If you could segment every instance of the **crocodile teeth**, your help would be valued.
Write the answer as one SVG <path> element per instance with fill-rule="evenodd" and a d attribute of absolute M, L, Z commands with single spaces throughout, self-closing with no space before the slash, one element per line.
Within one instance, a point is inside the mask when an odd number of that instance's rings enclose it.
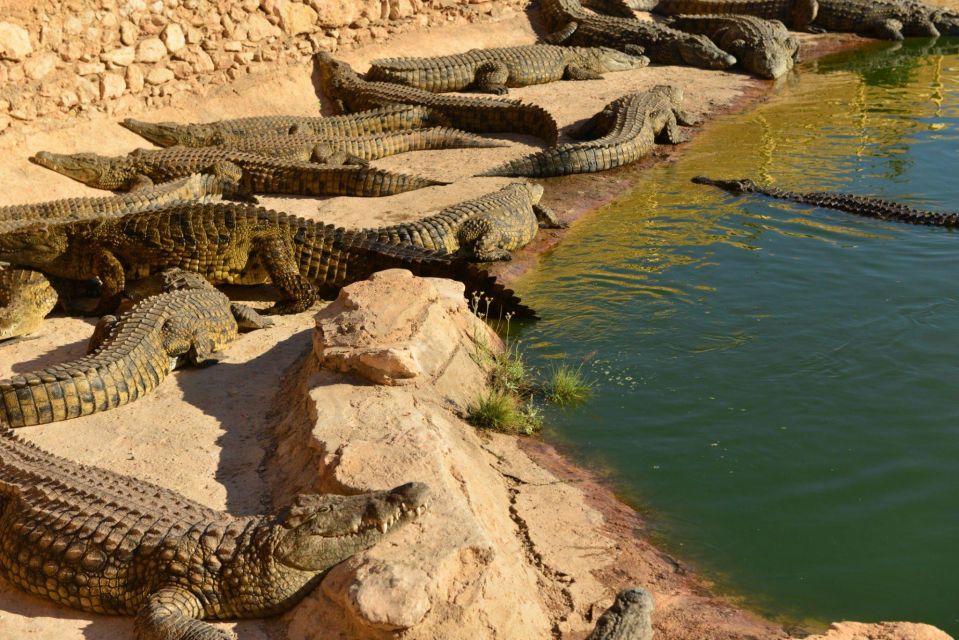
<path fill-rule="evenodd" d="M 384 535 L 387 531 L 389 527 L 389 525 L 384 520 L 384 522 L 380 524 L 379 529 Z"/>
<path fill-rule="evenodd" d="M 415 510 L 416 516 L 420 516 L 425 510 L 425 506 L 418 506 Z"/>

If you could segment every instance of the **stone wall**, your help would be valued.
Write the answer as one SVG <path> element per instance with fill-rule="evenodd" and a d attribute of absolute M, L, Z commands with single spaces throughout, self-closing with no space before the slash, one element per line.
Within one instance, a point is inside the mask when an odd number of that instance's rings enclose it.
<path fill-rule="evenodd" d="M 484 20 L 520 9 L 527 0 L 153 0 L 0 0 L 0 131 L 36 118 L 70 116 L 96 110 L 117 114 L 168 104 L 175 94 L 189 92 L 201 95 L 208 89 L 247 74 L 274 73 L 286 66 L 305 62 L 316 50 L 334 51 L 388 38 L 393 34 L 438 24 Z"/>

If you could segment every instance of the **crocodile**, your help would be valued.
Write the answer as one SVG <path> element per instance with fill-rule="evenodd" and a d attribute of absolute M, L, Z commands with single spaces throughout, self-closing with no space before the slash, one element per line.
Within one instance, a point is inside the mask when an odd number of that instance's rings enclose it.
<path fill-rule="evenodd" d="M 554 44 L 585 46 L 602 46 L 614 48 L 628 53 L 643 54 L 656 63 L 688 65 L 711 69 L 725 69 L 736 63 L 735 57 L 721 50 L 705 36 L 690 34 L 650 21 L 598 14 L 585 10 L 578 0 L 540 0 L 541 14 L 550 33 L 546 40 Z"/>
<path fill-rule="evenodd" d="M 508 146 L 504 143 L 443 126 L 405 131 L 381 133 L 357 137 L 331 138 L 307 134 L 247 136 L 225 138 L 221 146 L 234 150 L 268 156 L 332 164 L 347 162 L 361 164 L 384 157 L 412 151 L 460 148 L 490 148 Z"/>
<path fill-rule="evenodd" d="M 85 357 L 0 381 L 0 428 L 34 426 L 85 416 L 122 406 L 152 391 L 180 364 L 187 360 L 195 366 L 207 366 L 214 363 L 214 353 L 237 338 L 240 329 L 258 329 L 272 324 L 250 308 L 234 303 L 197 274 L 175 271 L 162 274 L 166 292 L 146 298 L 120 317 L 104 316 L 96 326 Z"/>
<path fill-rule="evenodd" d="M 413 222 L 366 230 L 376 240 L 389 244 L 407 244 L 447 254 L 459 253 L 482 262 L 511 259 L 510 251 L 525 246 L 535 237 L 538 228 L 560 228 L 564 226 L 548 208 L 538 205 L 544 190 L 539 184 L 513 183 L 495 192 L 445 208 L 435 215 Z"/>
<path fill-rule="evenodd" d="M 141 640 L 235 640 L 235 635 L 204 621 L 274 616 L 293 607 L 317 585 L 330 568 L 367 549 L 417 518 L 428 508 L 429 488 L 423 483 L 408 483 L 389 490 L 350 495 L 299 494 L 274 514 L 235 516 L 203 506 L 180 494 L 141 479 L 74 462 L 42 450 L 10 430 L 0 431 L 0 574 L 15 587 L 67 607 L 98 614 L 134 616 L 134 636 Z"/>
<path fill-rule="evenodd" d="M 175 267 L 199 273 L 215 284 L 255 284 L 270 281 L 282 296 L 268 313 L 293 313 L 307 310 L 319 294 L 333 294 L 349 283 L 369 277 L 375 271 L 398 266 L 425 275 L 461 279 L 466 285 L 468 295 L 480 291 L 493 299 L 496 310 L 521 316 L 533 316 L 535 312 L 521 304 L 511 290 L 504 289 L 493 277 L 465 262 L 415 247 L 386 245 L 373 240 L 365 232 L 351 231 L 246 204 L 216 203 L 208 204 L 176 204 L 162 209 L 114 218 L 34 225 L 0 235 L 0 259 L 16 266 L 32 268 L 57 277 L 81 281 L 97 278 L 101 284 L 101 312 L 114 308 L 127 282 Z"/>
<path fill-rule="evenodd" d="M 750 72 L 764 78 L 773 79 L 780 77 L 793 68 L 795 62 L 799 62 L 799 40 L 788 32 L 784 24 L 777 20 L 769 20 L 747 15 L 679 15 L 668 21 L 669 25 L 689 33 L 706 35 L 722 49 L 734 55 L 737 60 L 737 65 Z"/>
<path fill-rule="evenodd" d="M 542 177 L 603 171 L 634 162 L 651 151 L 659 139 L 674 144 L 685 141 L 685 137 L 678 131 L 678 124 L 691 125 L 696 122 L 679 108 L 684 95 L 682 89 L 668 85 L 657 85 L 648 91 L 624 96 L 609 104 L 571 135 L 587 141 L 564 144 L 515 159 L 479 174 L 483 176 L 519 176 Z"/>
<path fill-rule="evenodd" d="M 200 171 L 228 177 L 236 181 L 246 194 L 282 194 L 315 196 L 342 195 L 373 197 L 384 196 L 446 183 L 418 176 L 391 172 L 364 166 L 329 166 L 306 161 L 268 157 L 217 146 L 194 148 L 176 146 L 162 149 L 138 149 L 125 156 L 108 157 L 91 153 L 57 154 L 42 151 L 31 157 L 31 162 L 58 172 L 94 188 L 117 190 L 125 190 L 177 178 Z"/>
<path fill-rule="evenodd" d="M 652 614 L 655 607 L 653 598 L 647 590 L 638 587 L 622 590 L 616 597 L 614 602 L 599 618 L 593 630 L 585 640 L 653 640 Z"/>
<path fill-rule="evenodd" d="M 326 51 L 314 55 L 314 62 L 318 71 L 322 90 L 340 111 L 346 112 L 398 104 L 408 104 L 426 107 L 438 112 L 448 121 L 449 126 L 473 132 L 509 132 L 535 135 L 552 145 L 556 142 L 558 135 L 556 122 L 550 114 L 542 107 L 513 100 L 489 98 L 439 95 L 420 89 L 387 82 L 368 81 L 359 76 L 347 63 L 333 59 Z"/>
<path fill-rule="evenodd" d="M 44 319 L 57 305 L 58 295 L 49 279 L 39 272 L 26 269 L 7 268 L 0 270 L 0 341 L 32 334 L 39 329 Z"/>
<path fill-rule="evenodd" d="M 427 107 L 406 105 L 392 105 L 345 115 L 328 117 L 310 116 L 261 116 L 224 120 L 207 123 L 184 124 L 171 122 L 150 123 L 130 118 L 121 121 L 121 125 L 158 146 L 165 147 L 177 145 L 198 147 L 222 144 L 225 139 L 246 136 L 300 134 L 309 134 L 331 137 L 352 137 L 393 131 L 406 130 L 448 124 L 441 116 Z"/>
<path fill-rule="evenodd" d="M 959 212 L 941 212 L 918 209 L 899 203 L 881 199 L 838 192 L 794 192 L 772 187 L 763 187 L 748 179 L 734 179 L 720 180 L 699 176 L 692 179 L 693 183 L 715 186 L 734 194 L 744 194 L 755 193 L 778 199 L 811 205 L 816 207 L 832 209 L 867 217 L 912 224 L 949 227 L 959 227 Z"/>
<path fill-rule="evenodd" d="M 937 15 L 942 15 L 939 9 L 914 0 L 657 0 L 651 10 L 666 14 L 747 14 L 762 18 L 782 20 L 790 29 L 813 32 L 849 32 L 882 39 L 901 40 L 906 36 L 935 37 L 941 35 L 934 23 Z"/>
<path fill-rule="evenodd" d="M 641 68 L 649 65 L 649 59 L 604 47 L 561 47 L 544 43 L 522 46 L 471 50 L 461 54 L 427 58 L 394 58 L 374 60 L 366 76 L 367 80 L 392 82 L 433 92 L 451 92 L 472 89 L 484 93 L 507 94 L 509 87 L 520 87 L 563 80 L 588 80 L 601 79 L 603 73 Z"/>
<path fill-rule="evenodd" d="M 211 175 L 196 175 L 126 194 L 95 198 L 72 198 L 46 202 L 0 207 L 0 233 L 23 227 L 38 221 L 64 221 L 123 215 L 130 212 L 147 210 L 175 202 L 213 202 L 221 200 L 223 196 L 232 197 L 237 191 L 237 185 Z M 68 283 L 59 282 L 53 283 L 41 273 L 19 270 L 5 270 L 0 267 L 0 340 L 28 335 L 39 329 L 44 318 L 54 307 L 59 299 L 62 305 L 69 308 L 72 289 Z"/>

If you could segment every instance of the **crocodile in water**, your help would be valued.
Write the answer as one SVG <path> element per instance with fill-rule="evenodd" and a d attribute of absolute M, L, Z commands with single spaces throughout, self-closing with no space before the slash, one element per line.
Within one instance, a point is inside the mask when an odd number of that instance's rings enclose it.
<path fill-rule="evenodd" d="M 76 280 L 100 279 L 101 285 L 101 309 L 113 308 L 128 279 L 134 280 L 176 267 L 199 273 L 215 284 L 252 284 L 269 281 L 282 293 L 271 313 L 291 313 L 306 310 L 315 300 L 318 292 L 331 295 L 347 284 L 369 277 L 374 272 L 389 268 L 406 268 L 420 275 L 455 278 L 465 282 L 468 294 L 481 291 L 493 299 L 497 310 L 528 316 L 534 315 L 512 292 L 499 285 L 494 278 L 466 263 L 415 247 L 386 245 L 371 238 L 365 231 L 350 231 L 249 205 L 220 203 L 175 205 L 163 209 L 116 218 L 32 226 L 0 235 L 0 259 L 16 266 L 29 267 L 54 276 Z"/>
<path fill-rule="evenodd" d="M 65 221 L 124 215 L 131 212 L 148 210 L 176 202 L 217 202 L 224 196 L 233 196 L 238 187 L 212 175 L 192 175 L 185 178 L 151 188 L 146 188 L 127 194 L 97 198 L 74 198 L 38 203 L 0 207 L 0 234 L 40 221 Z M 51 283 L 43 274 L 21 270 L 5 270 L 0 267 L 0 340 L 28 335 L 41 327 L 44 318 L 56 304 L 59 294 L 68 294 L 71 287 L 66 283 Z M 66 307 L 70 295 L 59 295 L 61 301 Z"/>
<path fill-rule="evenodd" d="M 577 138 L 591 138 L 583 142 L 565 144 L 518 158 L 479 174 L 485 176 L 519 176 L 542 177 L 602 171 L 633 162 L 650 152 L 658 139 L 674 144 L 684 141 L 685 137 L 678 131 L 678 124 L 693 125 L 693 120 L 679 109 L 684 94 L 680 88 L 659 84 L 648 91 L 624 96 L 610 103 L 575 133 Z"/>
<path fill-rule="evenodd" d="M 105 316 L 96 327 L 85 357 L 0 381 L 0 426 L 20 427 L 51 423 L 113 409 L 133 401 L 155 389 L 177 365 L 186 360 L 198 367 L 214 363 L 213 354 L 237 338 L 239 329 L 261 328 L 272 323 L 248 307 L 233 303 L 198 274 L 173 272 L 163 273 L 167 292 L 146 298 L 120 317 Z"/>
<path fill-rule="evenodd" d="M 246 193 L 322 196 L 328 195 L 385 196 L 444 183 L 418 176 L 390 172 L 365 166 L 331 166 L 305 161 L 268 157 L 215 146 L 195 148 L 177 146 L 163 149 L 139 149 L 125 156 L 106 157 L 91 153 L 63 154 L 40 152 L 30 158 L 31 162 L 63 174 L 94 188 L 124 190 L 144 184 L 167 181 L 200 171 L 233 178 Z"/>
<path fill-rule="evenodd" d="M 721 50 L 705 36 L 690 34 L 650 21 L 596 14 L 584 9 L 578 0 L 541 0 L 540 7 L 546 25 L 551 33 L 547 39 L 555 44 L 586 46 L 605 46 L 631 53 L 642 53 L 655 63 L 688 65 L 711 69 L 723 69 L 732 66 L 736 61 L 732 55 Z"/>
<path fill-rule="evenodd" d="M 413 222 L 367 230 L 373 239 L 390 244 L 407 244 L 447 254 L 459 253 L 477 261 L 510 260 L 510 251 L 523 247 L 535 237 L 538 228 L 558 228 L 563 226 L 552 211 L 538 204 L 544 190 L 539 184 L 513 183 L 495 192 L 445 208 L 435 215 Z"/>
<path fill-rule="evenodd" d="M 699 176 L 692 179 L 694 183 L 715 186 L 734 194 L 756 193 L 773 198 L 837 210 L 868 217 L 912 224 L 951 227 L 959 227 L 959 212 L 940 212 L 917 209 L 904 204 L 881 199 L 838 192 L 796 192 L 770 187 L 763 187 L 748 179 L 738 179 L 718 180 Z"/>
<path fill-rule="evenodd" d="M 789 33 L 782 22 L 745 15 L 678 15 L 667 23 L 686 32 L 706 35 L 722 49 L 736 56 L 738 66 L 761 77 L 775 79 L 787 73 L 799 59 L 799 40 Z"/>
<path fill-rule="evenodd" d="M 562 47 L 544 44 L 485 49 L 473 49 L 463 54 L 426 58 L 394 58 L 374 60 L 366 77 L 369 81 L 381 81 L 397 83 L 433 92 L 463 91 L 469 89 L 487 93 L 506 94 L 509 87 L 520 87 L 563 80 L 584 80 L 601 79 L 603 73 L 641 68 L 648 65 L 650 59 L 603 47 Z"/>
<path fill-rule="evenodd" d="M 312 590 L 331 567 L 370 547 L 421 514 L 428 504 L 428 486 L 414 482 L 388 490 L 348 496 L 300 494 L 278 513 L 235 517 L 199 504 L 175 492 L 140 479 L 81 464 L 47 453 L 8 430 L 0 432 L 0 575 L 20 589 L 68 607 L 99 614 L 135 616 L 134 635 L 140 640 L 235 640 L 235 635 L 202 621 L 273 616 L 291 608 Z"/>
<path fill-rule="evenodd" d="M 313 57 L 319 73 L 321 86 L 324 93 L 342 111 L 347 112 L 398 104 L 410 104 L 426 107 L 440 113 L 448 122 L 450 126 L 473 132 L 510 132 L 534 135 L 553 145 L 558 135 L 555 119 L 542 107 L 513 100 L 474 97 L 439 95 L 424 90 L 392 83 L 367 81 L 354 72 L 348 64 L 334 59 L 327 53 L 321 52 Z"/>
<path fill-rule="evenodd" d="M 120 124 L 157 145 L 163 147 L 178 145 L 197 147 L 221 144 L 225 139 L 242 136 L 308 134 L 332 137 L 352 137 L 394 131 L 415 129 L 435 125 L 446 124 L 441 117 L 426 107 L 406 105 L 391 105 L 385 107 L 344 115 L 330 117 L 308 116 L 260 116 L 203 123 L 184 124 L 170 122 L 150 123 L 128 118 Z"/>

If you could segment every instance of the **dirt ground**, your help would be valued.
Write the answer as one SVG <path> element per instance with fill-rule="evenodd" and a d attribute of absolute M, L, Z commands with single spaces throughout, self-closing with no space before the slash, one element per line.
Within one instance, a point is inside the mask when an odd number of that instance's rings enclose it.
<path fill-rule="evenodd" d="M 103 414 L 24 431 L 24 436 L 53 453 L 141 478 L 168 487 L 211 507 L 242 515 L 263 510 L 272 492 L 259 473 L 269 438 L 271 410 L 280 381 L 309 348 L 314 311 L 280 318 L 274 328 L 245 335 L 225 350 L 223 363 L 209 369 L 178 371 L 154 393 L 130 405 Z M 332 223 L 369 227 L 415 219 L 450 204 L 501 188 L 509 179 L 470 177 L 475 173 L 540 146 L 538 140 L 521 136 L 496 136 L 510 142 L 509 148 L 432 151 L 395 156 L 375 162 L 375 166 L 420 174 L 454 183 L 384 198 L 260 199 L 264 205 Z M 548 107 L 562 128 L 585 119 L 621 94 L 668 82 L 686 87 L 686 109 L 703 116 L 775 87 L 739 73 L 706 71 L 685 67 L 660 66 L 610 75 L 599 81 L 554 83 L 510 91 L 516 97 Z M 149 144 L 105 117 L 96 120 L 16 131 L 0 137 L 0 182 L 5 186 L 3 205 L 102 193 L 29 163 L 26 156 L 40 150 L 64 152 L 93 151 L 107 155 L 124 153 Z M 310 67 L 303 66 L 281 76 L 247 77 L 198 102 L 192 97 L 163 110 L 136 114 L 144 120 L 202 121 L 260 114 L 316 114 L 319 105 Z M 405 55 L 438 55 L 479 47 L 531 43 L 536 38 L 534 13 L 488 24 L 465 25 L 403 35 L 389 43 L 360 49 L 342 56 L 362 71 L 372 58 Z M 130 620 L 107 619 L 69 610 L 23 595 L 0 583 L 0 627 L 5 637 L 108 639 L 127 635 Z M 42 331 L 29 339 L 0 344 L 0 378 L 81 356 L 95 319 L 49 318 Z M 241 624 L 244 639 L 274 636 L 269 623 L 251 622 Z M 584 208 L 573 200 L 557 201 L 548 191 L 545 201 L 569 218 Z M 592 194 L 579 193 L 587 202 Z"/>

